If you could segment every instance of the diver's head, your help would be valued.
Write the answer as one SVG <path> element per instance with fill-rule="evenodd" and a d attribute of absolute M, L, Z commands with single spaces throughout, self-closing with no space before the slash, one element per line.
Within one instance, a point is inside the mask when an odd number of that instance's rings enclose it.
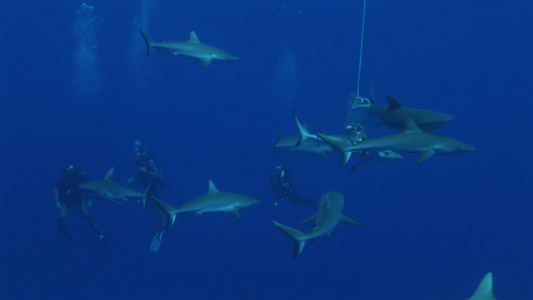
<path fill-rule="evenodd" d="M 275 165 L 274 170 L 275 174 L 281 178 L 285 176 L 285 168 L 281 165 L 277 164 L 279 165 Z"/>
<path fill-rule="evenodd" d="M 348 123 L 350 124 L 346 124 L 345 129 L 345 134 L 348 138 L 353 139 L 357 137 L 358 136 L 358 132 L 357 127 L 356 125 L 355 127 L 353 123 Z"/>
<path fill-rule="evenodd" d="M 141 142 L 139 140 L 135 140 L 134 143 L 134 152 L 137 152 L 139 149 L 141 145 Z"/>
<path fill-rule="evenodd" d="M 141 148 L 141 142 L 137 140 L 135 140 L 134 145 L 134 153 L 137 158 L 141 157 L 146 155 L 147 153 L 146 148 L 145 150 L 142 146 Z"/>
<path fill-rule="evenodd" d="M 64 171 L 70 174 L 75 175 L 84 175 L 85 173 L 85 171 L 81 166 L 72 164 L 68 166 Z"/>

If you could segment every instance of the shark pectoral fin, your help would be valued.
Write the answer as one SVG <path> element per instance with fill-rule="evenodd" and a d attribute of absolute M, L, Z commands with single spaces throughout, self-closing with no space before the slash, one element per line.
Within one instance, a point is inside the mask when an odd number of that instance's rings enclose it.
<path fill-rule="evenodd" d="M 417 164 L 431 157 L 437 153 L 433 150 L 429 150 L 424 152 L 420 155 L 420 156 L 415 162 L 415 164 Z"/>
<path fill-rule="evenodd" d="M 320 155 L 324 161 L 327 161 L 327 157 L 325 153 L 323 152 L 319 152 L 318 155 Z"/>
<path fill-rule="evenodd" d="M 343 142 L 340 142 L 322 132 L 317 133 L 318 137 L 328 144 L 334 149 L 340 152 L 342 156 L 340 164 L 341 166 L 345 165 L 351 156 L 352 152 L 346 150 L 347 144 Z"/>
<path fill-rule="evenodd" d="M 174 51 L 176 52 L 168 52 L 172 55 L 177 56 L 181 53 L 178 51 Z"/>
<path fill-rule="evenodd" d="M 228 213 L 235 217 L 237 220 L 241 221 L 241 218 L 239 213 L 237 209 L 235 208 L 233 209 L 228 211 Z"/>
<path fill-rule="evenodd" d="M 113 202 L 122 206 L 126 206 L 127 205 L 123 202 L 117 200 L 109 196 L 105 196 L 105 198 Z"/>
<path fill-rule="evenodd" d="M 272 221 L 275 226 L 281 231 L 295 242 L 295 246 L 293 254 L 293 258 L 296 258 L 302 251 L 305 245 L 307 238 L 306 234 L 300 231 L 276 222 L 277 221 Z"/>
<path fill-rule="evenodd" d="M 212 61 L 212 59 L 210 58 L 204 58 L 199 60 L 201 61 L 203 67 L 207 67 Z"/>
<path fill-rule="evenodd" d="M 363 167 L 369 160 L 367 157 L 369 155 L 363 155 L 359 160 L 350 170 L 351 171 L 355 171 Z"/>
<path fill-rule="evenodd" d="M 352 152 L 350 151 L 342 151 L 342 158 L 340 164 L 340 166 L 344 166 L 349 160 L 351 156 Z"/>
<path fill-rule="evenodd" d="M 410 118 L 406 120 L 406 128 L 405 132 L 422 132 L 422 131 L 416 123 Z"/>
<path fill-rule="evenodd" d="M 295 225 L 295 226 L 299 226 L 304 224 L 316 221 L 316 215 L 314 215 L 296 224 Z"/>
<path fill-rule="evenodd" d="M 343 214 L 342 213 L 340 220 L 340 222 L 342 222 L 350 225 L 359 227 L 363 227 L 363 225 L 352 219 L 348 217 Z"/>

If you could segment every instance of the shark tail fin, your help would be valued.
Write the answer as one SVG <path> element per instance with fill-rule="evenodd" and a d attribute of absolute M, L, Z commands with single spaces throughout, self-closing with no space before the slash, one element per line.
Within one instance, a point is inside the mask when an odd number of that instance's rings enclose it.
<path fill-rule="evenodd" d="M 168 222 L 166 226 L 167 229 L 171 228 L 175 221 L 178 210 L 169 204 L 161 200 L 154 196 L 150 197 L 152 198 L 158 207 L 162 209 L 165 214 L 167 214 L 168 218 Z"/>
<path fill-rule="evenodd" d="M 142 35 L 147 47 L 146 56 L 147 57 L 148 57 L 150 53 L 151 47 L 152 42 L 149 36 L 140 28 L 139 30 L 140 30 L 141 35 Z"/>
<path fill-rule="evenodd" d="M 467 300 L 496 300 L 496 299 L 493 294 L 492 287 L 493 289 L 493 281 L 492 274 L 493 273 L 489 272 L 483 278 L 479 284 L 478 287 L 472 296 Z"/>
<path fill-rule="evenodd" d="M 287 226 L 281 224 L 275 221 L 272 221 L 275 226 L 281 231 L 295 242 L 295 246 L 293 254 L 293 258 L 296 258 L 302 251 L 305 245 L 307 238 L 306 234 L 300 231 Z"/>
<path fill-rule="evenodd" d="M 299 120 L 296 113 L 296 111 L 295 109 L 293 115 L 299 131 L 300 137 L 297 143 L 296 142 L 296 147 L 298 146 L 310 137 L 312 136 L 309 132 L 307 126 L 304 126 Z"/>

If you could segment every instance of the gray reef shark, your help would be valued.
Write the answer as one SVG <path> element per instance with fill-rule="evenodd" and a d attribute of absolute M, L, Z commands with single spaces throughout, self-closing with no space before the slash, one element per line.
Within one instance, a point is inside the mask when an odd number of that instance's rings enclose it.
<path fill-rule="evenodd" d="M 400 154 L 391 150 L 386 149 L 378 151 L 351 151 L 345 153 L 344 148 L 353 145 L 351 139 L 345 135 L 327 135 L 323 133 L 312 134 L 308 131 L 307 126 L 304 126 L 299 120 L 294 110 L 294 118 L 299 131 L 299 138 L 296 149 L 301 146 L 312 143 L 329 144 L 333 149 L 324 153 L 331 153 L 336 151 L 334 150 L 340 151 L 345 157 L 341 163 L 341 166 L 345 164 L 353 153 L 361 158 L 355 166 L 350 169 L 353 171 L 359 169 L 369 161 L 397 162 L 405 158 Z M 323 145 L 321 149 L 327 149 Z M 316 145 L 315 148 L 319 148 Z"/>
<path fill-rule="evenodd" d="M 299 223 L 296 226 L 310 222 L 315 222 L 315 224 L 309 232 L 305 233 L 290 227 L 281 224 L 275 221 L 272 221 L 275 226 L 295 242 L 295 246 L 293 256 L 295 258 L 301 253 L 305 245 L 306 241 L 324 235 L 329 238 L 331 233 L 336 226 L 340 222 L 355 226 L 361 227 L 363 226 L 359 223 L 342 214 L 344 203 L 344 196 L 338 192 L 328 192 L 322 196 L 318 208 L 317 214 Z"/>
<path fill-rule="evenodd" d="M 152 197 L 156 204 L 169 216 L 169 222 L 166 228 L 170 228 L 174 222 L 177 214 L 189 212 L 193 212 L 198 215 L 209 212 L 222 212 L 229 213 L 240 221 L 241 219 L 238 210 L 260 203 L 261 201 L 255 198 L 246 195 L 219 191 L 211 180 L 209 180 L 209 187 L 207 193 L 188 202 L 183 203 L 180 207 L 176 208 L 154 197 Z"/>
<path fill-rule="evenodd" d="M 124 201 L 131 199 L 136 199 L 145 198 L 145 194 L 133 189 L 123 186 L 112 181 L 112 179 L 114 172 L 114 168 L 110 168 L 106 175 L 104 179 L 98 180 L 93 180 L 82 183 L 78 187 L 83 190 L 94 193 L 102 197 L 114 202 L 118 204 L 124 205 Z"/>
<path fill-rule="evenodd" d="M 345 164 L 353 151 L 379 151 L 386 150 L 421 153 L 420 157 L 414 163 L 419 163 L 431 157 L 436 154 L 441 155 L 449 155 L 475 151 L 476 149 L 472 146 L 450 137 L 433 134 L 422 131 L 411 119 L 407 119 L 407 128 L 404 132 L 366 140 L 354 145 L 348 145 L 339 143 L 333 139 L 329 139 L 327 135 L 321 134 L 317 135 L 343 153 L 341 164 Z"/>
<path fill-rule="evenodd" d="M 218 48 L 201 43 L 194 31 L 190 32 L 189 40 L 185 41 L 174 41 L 166 42 L 162 41 L 158 42 L 153 42 L 147 34 L 141 29 L 139 29 L 147 46 L 146 58 L 148 57 L 152 47 L 169 53 L 176 56 L 182 56 L 193 59 L 201 63 L 205 68 L 212 62 L 227 62 L 240 60 L 239 58 L 229 53 Z"/>
<path fill-rule="evenodd" d="M 423 109 L 406 107 L 390 95 L 386 95 L 387 100 L 389 105 L 387 106 L 379 104 L 374 100 L 373 92 L 371 87 L 371 104 L 368 109 L 375 115 L 382 124 L 390 128 L 398 130 L 406 129 L 408 119 L 412 119 L 421 130 L 428 131 L 440 128 L 447 122 L 453 118 L 451 115 L 434 111 Z"/>
<path fill-rule="evenodd" d="M 290 136 L 279 136 L 276 140 L 274 145 L 274 149 L 286 150 L 290 153 L 299 153 L 317 155 L 321 156 L 324 160 L 328 160 L 327 159 L 326 155 L 335 152 L 332 146 L 322 141 L 312 139 L 308 139 L 302 142 L 298 146 L 297 144 L 300 140 L 300 135 L 292 135 Z"/>

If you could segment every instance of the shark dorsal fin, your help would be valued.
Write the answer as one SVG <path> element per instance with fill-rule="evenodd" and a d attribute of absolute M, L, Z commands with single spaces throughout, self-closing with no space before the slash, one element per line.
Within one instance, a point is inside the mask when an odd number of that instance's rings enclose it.
<path fill-rule="evenodd" d="M 209 180 L 209 185 L 207 194 L 210 194 L 219 193 L 219 190 L 218 190 L 213 182 L 214 181 Z"/>
<path fill-rule="evenodd" d="M 496 299 L 493 294 L 492 290 L 493 282 L 492 274 L 493 273 L 489 272 L 483 278 L 475 292 L 468 300 L 496 300 Z"/>
<path fill-rule="evenodd" d="M 422 132 L 422 131 L 413 120 L 409 118 L 409 119 L 406 120 L 406 132 Z"/>
<path fill-rule="evenodd" d="M 190 34 L 189 42 L 200 43 L 200 42 L 197 36 L 194 31 L 191 31 Z"/>
<path fill-rule="evenodd" d="M 112 178 L 114 174 L 114 167 L 113 167 L 111 168 L 110 168 L 106 175 L 104 179 L 107 180 L 112 180 Z"/>
<path fill-rule="evenodd" d="M 395 98 L 387 94 L 386 97 L 387 101 L 389 104 L 388 111 L 393 111 L 401 107 L 402 107 L 401 103 L 395 99 Z"/>

